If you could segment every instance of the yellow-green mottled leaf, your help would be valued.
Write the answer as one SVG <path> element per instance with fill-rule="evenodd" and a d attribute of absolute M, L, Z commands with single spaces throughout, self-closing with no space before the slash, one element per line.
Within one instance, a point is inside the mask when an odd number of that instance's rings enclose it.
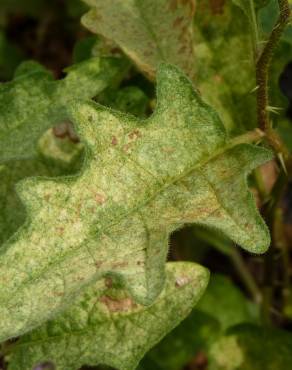
<path fill-rule="evenodd" d="M 14 80 L 10 82 L 0 85 L 0 162 L 14 158 L 26 158 L 31 157 L 35 154 L 37 141 L 43 132 L 50 127 L 60 122 L 68 117 L 67 109 L 76 100 L 90 99 L 99 93 L 114 81 L 125 67 L 121 59 L 107 58 L 93 58 L 81 63 L 67 69 L 67 77 L 58 81 L 54 81 L 50 73 L 36 62 L 25 62 L 17 69 Z"/>
<path fill-rule="evenodd" d="M 206 288 L 209 274 L 207 270 L 200 266 L 193 263 L 168 263 L 166 270 L 166 283 L 163 291 L 154 304 L 148 307 L 135 304 L 129 296 L 119 291 L 115 295 L 113 289 L 109 290 L 106 286 L 108 282 L 101 281 L 89 288 L 79 301 L 74 304 L 70 309 L 53 321 L 48 322 L 40 328 L 25 336 L 17 343 L 10 359 L 9 370 L 31 370 L 35 365 L 49 361 L 56 365 L 56 370 L 76 370 L 83 365 L 106 364 L 121 370 L 134 370 L 145 353 L 182 320 L 187 316 L 192 308 L 197 302 Z"/>
<path fill-rule="evenodd" d="M 270 241 L 268 231 L 256 208 L 253 198 L 247 187 L 246 178 L 248 173 L 257 166 L 271 158 L 271 153 L 265 149 L 248 144 L 237 144 L 241 140 L 229 141 L 219 117 L 211 107 L 205 104 L 184 74 L 172 65 L 162 65 L 158 75 L 157 108 L 153 115 L 145 120 L 111 110 L 92 102 L 75 104 L 71 109 L 72 120 L 76 125 L 79 136 L 86 142 L 87 154 L 82 173 L 76 177 L 52 180 L 38 178 L 22 181 L 18 187 L 19 193 L 26 206 L 28 217 L 27 223 L 3 249 L 0 258 L 0 340 L 19 335 L 31 329 L 66 308 L 85 286 L 109 274 L 118 278 L 136 301 L 143 304 L 151 304 L 161 291 L 164 283 L 164 269 L 168 248 L 168 239 L 171 232 L 185 224 L 195 223 L 218 229 L 249 251 L 259 253 L 266 251 Z"/>
<path fill-rule="evenodd" d="M 154 79 L 157 68 L 160 62 L 165 62 L 175 64 L 187 73 L 189 77 L 193 77 L 193 71 L 194 59 L 193 50 L 192 29 L 191 25 L 194 12 L 194 0 L 84 0 L 92 9 L 82 19 L 83 24 L 94 33 L 98 33 L 109 39 L 114 41 L 136 64 L 149 78 Z"/>

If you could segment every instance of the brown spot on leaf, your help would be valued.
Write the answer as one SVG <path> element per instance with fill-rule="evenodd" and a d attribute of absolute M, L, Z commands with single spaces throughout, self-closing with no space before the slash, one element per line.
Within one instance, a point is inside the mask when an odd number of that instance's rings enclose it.
<path fill-rule="evenodd" d="M 57 227 L 56 229 L 56 233 L 59 235 L 63 235 L 65 228 L 63 227 Z"/>
<path fill-rule="evenodd" d="M 54 292 L 53 295 L 59 297 L 60 297 L 64 296 L 64 293 L 62 292 Z"/>
<path fill-rule="evenodd" d="M 137 308 L 137 306 L 133 301 L 131 298 L 115 299 L 112 298 L 107 296 L 103 296 L 100 298 L 100 302 L 104 303 L 107 307 L 109 311 L 114 312 L 124 312 Z"/>
<path fill-rule="evenodd" d="M 103 262 L 101 261 L 95 261 L 94 264 L 96 268 L 100 268 L 102 266 Z"/>
<path fill-rule="evenodd" d="M 106 278 L 105 279 L 105 286 L 108 288 L 112 288 L 113 284 L 113 282 L 112 278 L 108 277 Z"/>
<path fill-rule="evenodd" d="M 45 194 L 44 197 L 45 200 L 48 201 L 50 200 L 51 196 L 50 194 Z"/>
<path fill-rule="evenodd" d="M 129 263 L 127 262 L 116 262 L 118 263 L 115 263 L 111 266 L 115 269 L 116 268 L 122 268 L 127 267 Z"/>
<path fill-rule="evenodd" d="M 209 3 L 210 9 L 214 16 L 215 15 L 221 15 L 225 12 L 224 11 L 225 0 L 209 0 Z"/>
<path fill-rule="evenodd" d="M 214 76 L 214 81 L 218 83 L 221 83 L 223 79 L 221 78 L 223 77 L 217 74 L 215 75 Z"/>
<path fill-rule="evenodd" d="M 179 27 L 182 23 L 184 19 L 183 17 L 178 17 L 173 23 L 173 27 L 175 28 Z"/>
<path fill-rule="evenodd" d="M 116 136 L 112 136 L 111 144 L 114 146 L 116 146 L 118 144 L 118 140 L 117 140 Z"/>
<path fill-rule="evenodd" d="M 175 149 L 170 147 L 164 147 L 162 148 L 163 152 L 170 154 L 174 153 L 175 151 Z"/>
<path fill-rule="evenodd" d="M 170 11 L 174 12 L 176 9 L 178 5 L 178 4 L 177 0 L 171 0 L 169 4 L 169 7 Z"/>
<path fill-rule="evenodd" d="M 187 46 L 185 45 L 184 45 L 180 47 L 179 52 L 180 54 L 184 54 L 187 50 Z"/>
<path fill-rule="evenodd" d="M 129 139 L 134 140 L 138 139 L 138 138 L 142 137 L 142 136 L 141 132 L 137 129 L 136 129 L 133 131 L 128 135 Z"/>
<path fill-rule="evenodd" d="M 96 193 L 94 197 L 95 201 L 100 205 L 104 204 L 106 200 L 106 196 L 105 195 L 100 193 Z"/>
<path fill-rule="evenodd" d="M 129 143 L 123 146 L 123 150 L 126 154 L 127 153 L 130 151 L 131 144 Z"/>

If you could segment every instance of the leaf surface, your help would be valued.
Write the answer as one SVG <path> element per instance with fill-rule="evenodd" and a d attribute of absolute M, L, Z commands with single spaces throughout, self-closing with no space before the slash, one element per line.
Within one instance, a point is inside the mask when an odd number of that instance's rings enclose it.
<path fill-rule="evenodd" d="M 246 176 L 252 169 L 271 158 L 271 153 L 263 148 L 228 140 L 221 121 L 213 109 L 204 103 L 185 75 L 172 65 L 162 65 L 158 76 L 157 107 L 155 112 L 149 119 L 145 120 L 110 110 L 93 102 L 75 104 L 72 108 L 72 121 L 77 124 L 77 130 L 87 147 L 87 155 L 81 174 L 76 177 L 49 180 L 39 178 L 24 180 L 18 187 L 19 193 L 26 206 L 29 221 L 3 249 L 0 258 L 0 336 L 1 340 L 24 333 L 66 308 L 85 286 L 109 274 L 121 280 L 136 301 L 145 304 L 151 304 L 162 290 L 164 282 L 164 269 L 168 248 L 168 239 L 171 232 L 185 224 L 196 223 L 220 230 L 247 250 L 257 253 L 265 252 L 270 242 L 268 231 L 256 208 L 253 198 L 246 184 Z"/>
<path fill-rule="evenodd" d="M 68 118 L 67 108 L 76 100 L 90 99 L 103 90 L 116 79 L 118 75 L 124 67 L 120 59 L 108 58 L 93 58 L 82 63 L 73 66 L 67 69 L 67 77 L 59 81 L 55 81 L 49 72 L 36 62 L 25 62 L 17 69 L 15 77 L 13 81 L 0 85 L 0 161 L 4 161 L 16 158 L 28 158 L 33 156 L 36 151 L 36 143 L 43 132 L 50 127 Z"/>
<path fill-rule="evenodd" d="M 84 364 L 90 365 L 105 364 L 123 370 L 134 370 L 144 354 L 168 332 L 174 328 L 181 320 L 185 318 L 201 296 L 207 285 L 209 273 L 206 269 L 193 263 L 168 263 L 166 270 L 166 284 L 163 291 L 154 304 L 148 307 L 135 304 L 130 297 L 107 287 L 109 282 L 100 281 L 89 288 L 79 301 L 61 316 L 20 339 L 16 345 L 10 359 L 9 370 L 30 370 L 39 363 L 51 362 L 56 365 L 56 370 L 76 370 Z"/>
<path fill-rule="evenodd" d="M 154 79 L 158 65 L 162 62 L 166 62 L 174 64 L 181 68 L 189 77 L 193 77 L 193 65 L 194 61 L 192 31 L 192 22 L 194 11 L 194 0 L 84 0 L 92 9 L 82 19 L 82 23 L 93 32 L 102 35 L 108 39 L 113 40 L 134 62 L 149 78 Z"/>

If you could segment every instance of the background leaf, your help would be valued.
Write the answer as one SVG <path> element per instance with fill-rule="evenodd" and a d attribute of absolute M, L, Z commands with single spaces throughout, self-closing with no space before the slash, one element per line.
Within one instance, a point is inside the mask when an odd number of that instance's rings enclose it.
<path fill-rule="evenodd" d="M 292 338 L 291 333 L 276 329 L 272 329 L 248 325 L 239 325 L 229 330 L 226 336 L 222 337 L 211 349 L 211 355 L 212 361 L 210 366 L 210 370 L 273 370 L 277 369 L 281 370 L 287 369 L 291 366 L 292 360 L 291 345 L 292 347 Z"/>
<path fill-rule="evenodd" d="M 44 132 L 50 127 L 59 123 L 69 117 L 67 110 L 75 99 L 84 100 L 94 97 L 114 81 L 119 79 L 119 76 L 126 66 L 120 59 L 106 58 L 93 58 L 80 64 L 75 65 L 67 70 L 67 77 L 58 81 L 54 81 L 50 73 L 36 62 L 27 62 L 21 65 L 17 70 L 13 81 L 0 85 L 0 110 L 2 113 L 0 119 L 0 161 L 4 161 L 15 158 L 28 158 L 33 156 L 36 151 L 36 142 Z"/>
<path fill-rule="evenodd" d="M 193 65 L 194 61 L 192 31 L 191 25 L 194 13 L 194 1 L 192 0 L 116 0 L 84 0 L 92 9 L 82 19 L 83 24 L 94 33 L 100 34 L 116 43 L 149 78 L 154 79 L 158 65 L 162 62 L 167 62 L 176 65 L 192 78 L 193 76 Z"/>

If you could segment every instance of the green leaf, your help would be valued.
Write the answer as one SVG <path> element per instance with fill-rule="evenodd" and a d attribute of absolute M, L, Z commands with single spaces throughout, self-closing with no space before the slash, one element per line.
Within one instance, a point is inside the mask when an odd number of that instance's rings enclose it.
<path fill-rule="evenodd" d="M 89 60 L 71 67 L 66 70 L 68 74 L 66 78 L 59 81 L 54 81 L 50 73 L 36 62 L 25 62 L 17 70 L 13 81 L 0 85 L 0 109 L 1 113 L 0 120 L 0 161 L 16 158 L 28 158 L 34 156 L 36 149 L 36 143 L 42 133 L 52 126 L 68 118 L 68 107 L 76 100 L 92 98 L 103 90 L 114 81 L 125 67 L 120 59 L 106 58 L 93 58 Z"/>
<path fill-rule="evenodd" d="M 93 32 L 102 35 L 108 39 L 113 40 L 134 62 L 149 78 L 154 79 L 157 67 L 162 62 L 168 62 L 176 65 L 183 70 L 191 77 L 193 77 L 193 65 L 194 61 L 192 33 L 192 22 L 194 11 L 194 0 L 106 0 L 84 0 L 93 9 L 82 18 L 82 24 Z"/>
<path fill-rule="evenodd" d="M 146 121 L 105 108 L 92 102 L 75 104 L 72 108 L 72 121 L 77 124 L 77 130 L 87 147 L 87 157 L 79 177 L 51 180 L 36 178 L 23 181 L 18 187 L 19 194 L 26 205 L 28 220 L 26 224 L 5 247 L 0 256 L 0 340 L 19 335 L 31 329 L 66 308 L 84 287 L 110 273 L 121 280 L 136 301 L 145 304 L 151 304 L 162 290 L 164 282 L 164 266 L 167 255 L 169 234 L 186 223 L 196 223 L 220 230 L 246 249 L 255 253 L 261 253 L 267 250 L 270 240 L 268 231 L 256 208 L 253 198 L 246 185 L 246 176 L 254 168 L 272 157 L 271 151 L 248 144 L 240 144 L 241 140 L 228 141 L 222 123 L 213 109 L 204 103 L 187 78 L 174 66 L 162 65 L 158 76 L 157 107 L 155 113 Z"/>
<path fill-rule="evenodd" d="M 210 353 L 211 362 L 209 370 L 286 370 L 291 368 L 292 358 L 292 337 L 291 333 L 275 329 L 264 328 L 246 324 L 234 327 L 211 348 Z"/>
<path fill-rule="evenodd" d="M 105 364 L 123 370 L 134 370 L 145 353 L 180 322 L 190 311 L 197 302 L 206 288 L 209 275 L 206 269 L 193 263 L 182 262 L 184 263 L 168 263 L 166 270 L 166 284 L 162 293 L 152 306 L 147 307 L 135 304 L 129 296 L 121 293 L 120 291 L 114 292 L 108 289 L 109 282 L 101 281 L 89 288 L 79 301 L 61 316 L 22 338 L 17 343 L 10 358 L 9 370 L 29 370 L 39 363 L 50 361 L 56 364 L 56 370 L 76 370 L 84 364 L 90 365 Z"/>

